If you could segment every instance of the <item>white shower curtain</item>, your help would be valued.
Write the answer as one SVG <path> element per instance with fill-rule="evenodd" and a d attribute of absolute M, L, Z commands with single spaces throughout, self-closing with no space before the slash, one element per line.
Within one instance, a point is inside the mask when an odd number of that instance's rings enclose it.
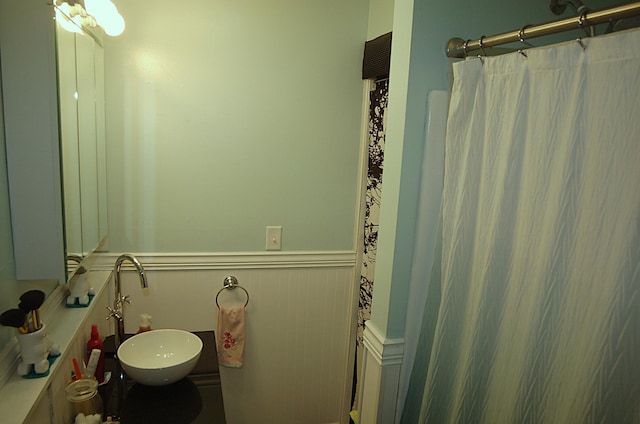
<path fill-rule="evenodd" d="M 584 40 L 584 48 L 576 41 L 527 51 L 528 58 L 518 53 L 483 60 L 470 59 L 453 66 L 455 76 L 448 123 L 443 200 L 442 295 L 419 422 L 446 423 L 627 423 L 640 421 L 640 32 L 633 31 Z"/>

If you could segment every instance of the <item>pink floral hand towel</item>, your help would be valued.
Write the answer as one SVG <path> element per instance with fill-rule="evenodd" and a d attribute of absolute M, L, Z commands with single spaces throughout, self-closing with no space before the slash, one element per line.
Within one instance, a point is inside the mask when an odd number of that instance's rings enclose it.
<path fill-rule="evenodd" d="M 217 341 L 217 349 L 218 361 L 221 366 L 236 368 L 241 368 L 243 365 L 243 358 L 245 338 L 245 309 L 242 305 L 238 307 L 219 307 L 218 312 L 216 337 Z"/>

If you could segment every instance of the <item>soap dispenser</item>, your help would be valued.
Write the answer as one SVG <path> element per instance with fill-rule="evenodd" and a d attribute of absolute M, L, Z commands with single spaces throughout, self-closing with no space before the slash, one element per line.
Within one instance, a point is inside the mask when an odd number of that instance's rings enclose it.
<path fill-rule="evenodd" d="M 138 330 L 136 334 L 139 334 L 151 330 L 151 315 L 147 314 L 148 313 L 144 313 L 140 315 L 140 325 Z"/>

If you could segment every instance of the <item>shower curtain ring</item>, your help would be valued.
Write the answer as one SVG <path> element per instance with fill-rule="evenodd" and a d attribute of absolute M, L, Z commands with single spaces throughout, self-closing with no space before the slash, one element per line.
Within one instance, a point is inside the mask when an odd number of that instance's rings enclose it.
<path fill-rule="evenodd" d="M 589 9 L 584 9 L 580 14 L 578 18 L 578 23 L 581 28 L 582 28 L 586 21 L 586 16 L 589 11 Z"/>
<path fill-rule="evenodd" d="M 578 18 L 578 23 L 581 30 L 588 36 L 590 35 L 587 31 L 585 27 L 585 25 L 589 25 L 587 22 L 586 15 L 591 11 L 587 8 L 584 8 L 584 9 L 580 14 Z"/>
<path fill-rule="evenodd" d="M 486 56 L 486 52 L 484 50 L 484 44 L 483 40 L 485 37 L 484 35 L 480 37 L 479 42 L 479 49 L 481 50 L 482 54 L 482 55 Z M 481 56 L 479 55 L 478 55 L 479 57 Z"/>
<path fill-rule="evenodd" d="M 526 25 L 525 25 L 520 29 L 518 33 L 519 42 L 529 47 L 535 47 L 535 46 L 525 40 L 524 36 L 524 32 L 527 27 L 532 26 L 528 24 Z"/>
<path fill-rule="evenodd" d="M 463 51 L 465 58 L 468 57 L 468 45 L 471 40 L 469 40 L 469 39 L 465 41 L 463 45 Z"/>

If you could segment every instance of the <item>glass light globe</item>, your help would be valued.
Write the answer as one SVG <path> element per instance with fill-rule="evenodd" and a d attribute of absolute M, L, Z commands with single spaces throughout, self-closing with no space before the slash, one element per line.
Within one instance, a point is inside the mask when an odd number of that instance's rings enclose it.
<path fill-rule="evenodd" d="M 108 21 L 103 24 L 104 29 L 106 34 L 110 36 L 116 36 L 121 35 L 125 28 L 125 22 L 123 17 L 120 14 L 110 15 Z"/>

